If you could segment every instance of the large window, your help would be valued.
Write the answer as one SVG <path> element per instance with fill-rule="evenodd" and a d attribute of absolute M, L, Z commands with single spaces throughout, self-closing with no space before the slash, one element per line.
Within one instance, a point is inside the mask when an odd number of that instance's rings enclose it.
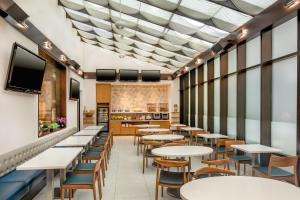
<path fill-rule="evenodd" d="M 64 67 L 60 65 L 40 50 L 40 55 L 48 60 L 45 73 L 42 87 L 42 91 L 39 97 L 38 103 L 39 107 L 39 137 L 46 135 L 50 133 L 61 129 L 66 126 L 66 120 L 65 122 L 66 116 L 66 71 Z"/>

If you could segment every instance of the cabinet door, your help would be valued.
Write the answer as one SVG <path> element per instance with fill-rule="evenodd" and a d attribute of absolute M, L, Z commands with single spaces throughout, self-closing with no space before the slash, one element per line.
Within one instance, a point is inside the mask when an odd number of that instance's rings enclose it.
<path fill-rule="evenodd" d="M 96 89 L 96 95 L 97 103 L 110 103 L 111 99 L 111 85 L 109 84 L 97 84 Z"/>

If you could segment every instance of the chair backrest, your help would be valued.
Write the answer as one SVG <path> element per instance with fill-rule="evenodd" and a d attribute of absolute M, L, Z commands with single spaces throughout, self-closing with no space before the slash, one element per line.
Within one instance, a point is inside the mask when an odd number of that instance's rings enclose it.
<path fill-rule="evenodd" d="M 182 144 L 180 145 L 185 145 L 189 144 L 189 141 L 184 139 L 180 140 L 175 140 L 171 143 Z"/>
<path fill-rule="evenodd" d="M 175 141 L 168 143 L 164 144 L 163 147 L 174 146 L 183 146 L 187 144 L 189 142 L 185 140 L 177 140 L 179 141 Z"/>
<path fill-rule="evenodd" d="M 160 146 L 164 144 L 163 142 L 159 141 L 145 141 L 145 140 L 141 143 L 144 145 L 144 149 L 145 151 L 148 147 L 149 149 L 149 146 L 154 147 Z"/>
<path fill-rule="evenodd" d="M 210 176 L 214 174 L 220 174 L 232 176 L 236 175 L 235 172 L 230 171 L 226 169 L 217 168 L 211 167 L 206 167 L 202 168 L 196 171 L 193 176 L 196 178 L 200 176 L 200 175 L 207 174 Z"/>
<path fill-rule="evenodd" d="M 209 134 L 210 132 L 206 130 L 193 130 L 195 131 L 191 131 L 191 134 L 194 136 L 200 134 Z"/>
<path fill-rule="evenodd" d="M 231 145 L 240 145 L 245 144 L 245 141 L 243 140 L 226 140 L 225 143 L 225 152 L 226 156 L 228 156 L 228 152 L 231 148 L 232 149 Z"/>
<path fill-rule="evenodd" d="M 93 178 L 94 184 L 98 179 L 99 181 L 98 177 L 100 176 L 100 170 L 101 162 L 103 162 L 105 154 L 103 150 L 100 155 L 100 157 L 98 161 L 97 159 L 96 165 L 93 172 Z"/>
<path fill-rule="evenodd" d="M 269 175 L 272 174 L 272 167 L 293 167 L 294 169 L 295 174 L 297 174 L 296 171 L 297 173 L 298 160 L 298 156 L 281 156 L 271 155 L 269 163 L 269 167 L 268 171 Z"/>
<path fill-rule="evenodd" d="M 230 160 L 227 156 L 226 158 L 217 160 L 202 160 L 201 162 L 208 165 L 209 167 L 213 165 L 217 167 L 218 166 L 222 165 L 225 166 L 226 169 L 228 165 L 230 161 Z"/>

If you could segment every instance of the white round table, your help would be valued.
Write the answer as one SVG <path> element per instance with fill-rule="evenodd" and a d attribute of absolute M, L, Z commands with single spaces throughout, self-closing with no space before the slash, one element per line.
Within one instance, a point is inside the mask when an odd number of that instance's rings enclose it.
<path fill-rule="evenodd" d="M 180 140 L 184 138 L 184 136 L 180 135 L 175 135 L 170 134 L 166 135 L 147 135 L 142 137 L 143 140 L 154 140 L 165 141 L 169 141 Z"/>
<path fill-rule="evenodd" d="M 284 182 L 271 179 L 262 178 L 258 177 L 238 176 L 221 176 L 219 177 L 213 177 L 200 179 L 189 182 L 182 186 L 180 190 L 181 198 L 184 200 L 197 200 L 201 199 L 218 200 L 239 200 L 243 199 L 244 200 L 300 200 L 300 188 L 297 187 L 289 183 Z"/>
<path fill-rule="evenodd" d="M 197 146 L 170 146 L 168 147 L 164 147 L 156 148 L 152 150 L 152 154 L 159 156 L 176 157 L 188 157 L 199 156 L 208 155 L 212 153 L 213 151 L 213 149 L 209 147 Z"/>

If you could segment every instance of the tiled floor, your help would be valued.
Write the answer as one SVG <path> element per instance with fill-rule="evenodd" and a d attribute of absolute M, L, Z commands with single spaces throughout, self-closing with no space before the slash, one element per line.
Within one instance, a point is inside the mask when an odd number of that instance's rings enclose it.
<path fill-rule="evenodd" d="M 136 146 L 133 146 L 133 141 L 132 137 L 114 137 L 114 144 L 107 173 L 107 177 L 105 179 L 105 186 L 103 190 L 103 200 L 154 200 L 155 190 L 155 186 L 156 170 L 151 166 L 145 170 L 145 174 L 142 174 L 142 156 L 136 156 Z M 88 190 L 84 191 L 81 190 L 76 192 L 74 199 L 81 200 L 85 200 L 92 199 L 92 191 Z M 195 169 L 201 167 L 200 158 L 192 158 L 192 168 Z M 45 200 L 45 188 L 33 199 L 38 200 Z M 159 192 L 159 198 L 165 200 L 170 200 L 174 199 L 165 192 L 163 197 L 161 197 Z M 58 185 L 58 177 L 56 177 L 56 185 Z"/>

